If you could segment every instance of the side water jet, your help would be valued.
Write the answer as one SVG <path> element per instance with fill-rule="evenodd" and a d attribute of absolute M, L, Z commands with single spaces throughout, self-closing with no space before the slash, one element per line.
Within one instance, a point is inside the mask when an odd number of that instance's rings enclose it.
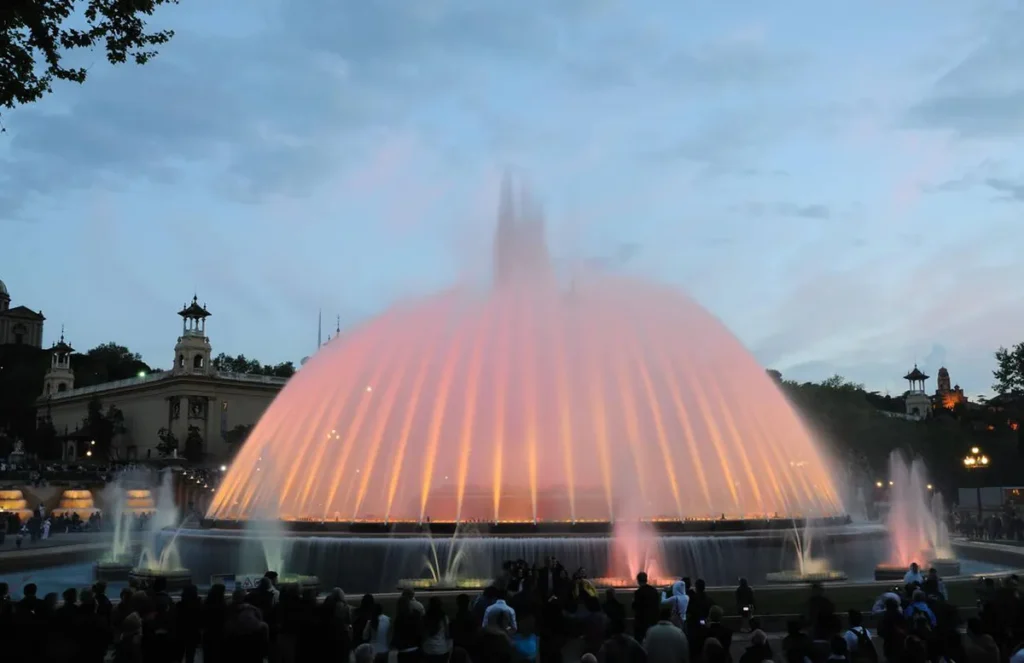
<path fill-rule="evenodd" d="M 889 563 L 878 565 L 875 570 L 875 579 L 882 580 L 902 579 L 911 563 L 916 563 L 924 569 L 934 567 L 943 575 L 957 575 L 960 570 L 960 564 L 955 558 L 950 544 L 944 504 L 941 497 L 928 482 L 924 462 L 918 458 L 908 462 L 901 452 L 895 451 L 890 455 L 889 468 L 890 472 L 889 481 L 890 489 L 888 514 L 885 519 L 891 546 Z"/>
<path fill-rule="evenodd" d="M 606 577 L 594 579 L 595 586 L 632 586 L 638 573 L 643 572 L 647 574 L 649 583 L 656 585 L 669 585 L 675 580 L 665 574 L 662 563 L 663 555 L 661 538 L 650 523 L 638 520 L 617 520 L 613 526 L 610 563 Z"/>
<path fill-rule="evenodd" d="M 791 543 L 795 552 L 796 568 L 766 574 L 766 581 L 774 583 L 832 582 L 846 580 L 848 576 L 843 571 L 831 569 L 829 562 L 825 557 L 814 557 L 813 545 L 814 541 L 814 531 L 811 522 L 805 522 L 802 530 L 794 520 L 792 531 L 787 534 L 787 543 Z"/>
<path fill-rule="evenodd" d="M 127 580 L 136 560 L 136 543 L 133 536 L 145 522 L 156 510 L 151 490 L 139 487 L 153 483 L 151 473 L 137 470 L 119 472 L 115 480 L 103 490 L 102 500 L 107 506 L 105 522 L 113 525 L 111 549 L 94 567 L 95 580 L 116 581 Z"/>
<path fill-rule="evenodd" d="M 170 471 L 165 470 L 162 474 L 155 501 L 155 510 L 149 518 L 142 540 L 142 549 L 138 563 L 130 572 L 129 577 L 151 585 L 161 578 L 169 589 L 178 589 L 191 583 L 191 572 L 182 566 L 177 547 L 177 538 L 180 531 L 179 514 L 174 497 L 173 476 Z M 171 528 L 175 529 L 169 540 L 161 544 L 162 532 Z"/>
<path fill-rule="evenodd" d="M 277 573 L 277 586 L 281 588 L 296 586 L 304 588 L 319 588 L 320 582 L 318 576 L 296 573 L 290 557 L 290 541 L 287 530 L 283 522 L 272 517 L 265 517 L 246 522 L 245 527 L 248 540 L 258 542 L 258 551 L 250 547 L 241 549 L 239 562 L 240 568 L 253 575 L 262 575 L 268 572 Z"/>

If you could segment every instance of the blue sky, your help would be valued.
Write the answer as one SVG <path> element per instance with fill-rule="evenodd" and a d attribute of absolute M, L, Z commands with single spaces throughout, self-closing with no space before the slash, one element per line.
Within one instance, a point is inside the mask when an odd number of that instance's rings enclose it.
<path fill-rule="evenodd" d="M 83 349 L 111 339 L 126 344 L 155 366 L 168 366 L 179 323 L 174 313 L 195 291 L 214 313 L 208 327 L 215 349 L 270 361 L 297 360 L 314 350 L 317 309 L 350 325 L 403 298 L 433 291 L 486 268 L 500 170 L 509 164 L 526 173 L 549 213 L 549 242 L 560 261 L 629 254 L 615 267 L 684 287 L 729 325 L 762 362 L 796 379 L 818 379 L 837 372 L 880 390 L 903 390 L 900 376 L 916 362 L 932 372 L 942 363 L 971 396 L 990 390 L 993 349 L 1024 339 L 1019 248 L 1024 237 L 1024 45 L 1020 2 L 978 0 L 707 2 L 596 0 L 362 0 L 204 0 L 161 9 L 153 24 L 178 31 L 151 65 L 108 67 L 100 54 L 81 55 L 91 74 L 85 86 L 60 85 L 41 103 L 3 114 L 7 133 L 0 137 L 0 230 L 8 247 L 0 271 L 16 303 L 45 311 L 49 343 L 65 323 L 71 342 Z"/>

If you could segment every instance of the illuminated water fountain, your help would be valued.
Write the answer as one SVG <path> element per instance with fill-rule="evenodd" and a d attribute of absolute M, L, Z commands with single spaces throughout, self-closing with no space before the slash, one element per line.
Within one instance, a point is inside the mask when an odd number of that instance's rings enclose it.
<path fill-rule="evenodd" d="M 103 494 L 104 500 L 108 507 L 108 513 L 105 519 L 107 525 L 113 524 L 112 550 L 94 565 L 94 573 L 97 580 L 120 581 L 128 579 L 132 568 L 136 566 L 140 552 L 139 548 L 133 537 L 140 519 L 150 517 L 158 511 L 152 491 L 144 486 L 155 481 L 155 477 L 149 472 L 137 470 L 120 473 L 117 479 L 106 487 Z"/>
<path fill-rule="evenodd" d="M 254 556 L 243 551 L 240 561 L 243 569 L 255 570 L 259 575 L 271 570 L 278 574 L 277 585 L 281 589 L 291 586 L 301 587 L 305 589 L 318 589 L 320 584 L 319 579 L 316 575 L 291 572 L 288 558 L 291 542 L 281 521 L 262 518 L 245 523 L 248 537 L 258 542 L 259 554 Z"/>
<path fill-rule="evenodd" d="M 23 523 L 32 517 L 32 510 L 28 508 L 28 503 L 21 490 L 13 489 L 0 490 L 0 514 L 16 514 Z"/>
<path fill-rule="evenodd" d="M 926 469 L 922 460 L 918 459 L 908 462 L 898 450 L 890 455 L 889 510 L 886 521 L 891 547 L 891 555 L 888 563 L 879 565 L 875 573 L 876 579 L 883 580 L 902 579 L 911 563 L 915 562 L 925 570 L 933 566 L 942 575 L 957 575 L 960 571 L 960 565 L 955 557 L 950 544 L 945 508 L 941 497 L 928 482 Z"/>
<path fill-rule="evenodd" d="M 815 557 L 813 548 L 814 540 L 814 532 L 811 525 L 805 523 L 802 529 L 794 522 L 791 534 L 791 541 L 795 551 L 796 568 L 784 570 L 767 574 L 766 581 L 774 583 L 799 583 L 830 582 L 846 580 L 847 576 L 843 571 L 831 569 L 828 560 L 823 557 Z"/>
<path fill-rule="evenodd" d="M 494 247 L 494 284 L 485 291 L 466 287 L 398 305 L 325 345 L 284 387 L 251 433 L 214 496 L 203 537 L 231 549 L 229 532 L 267 513 L 290 523 L 289 531 L 336 532 L 349 545 L 352 539 L 374 535 L 376 546 L 419 558 L 429 546 L 420 528 L 478 523 L 488 546 L 501 537 L 585 535 L 598 552 L 563 540 L 566 553 L 601 564 L 594 573 L 613 573 L 612 531 L 620 520 L 644 521 L 661 534 L 749 528 L 766 529 L 795 517 L 825 518 L 845 515 L 832 474 L 818 446 L 773 381 L 727 329 L 701 306 L 674 288 L 607 273 L 580 272 L 568 283 L 556 279 L 544 240 L 544 222 L 537 205 L 508 182 L 503 187 Z M 289 564 L 310 563 L 320 539 L 293 545 Z M 198 548 L 187 564 L 204 563 Z M 400 545 L 391 533 L 416 539 Z"/>
<path fill-rule="evenodd" d="M 478 530 L 472 525 L 457 527 L 451 536 L 443 538 L 440 547 L 428 528 L 426 532 L 429 543 L 429 553 L 423 558 L 423 566 L 430 576 L 425 578 L 403 579 L 399 582 L 399 587 L 415 589 L 479 589 L 487 586 L 492 579 L 474 577 L 463 568 L 468 561 L 469 549 L 466 545 L 468 537 L 479 534 Z"/>
<path fill-rule="evenodd" d="M 95 514 L 101 513 L 100 509 L 95 507 L 92 492 L 86 489 L 68 489 L 63 492 L 57 508 L 53 510 L 53 516 L 65 516 L 70 517 L 76 513 L 80 519 L 86 520 Z"/>
<path fill-rule="evenodd" d="M 164 471 L 162 476 L 155 502 L 155 510 L 149 515 L 143 535 L 141 552 L 138 563 L 131 570 L 129 574 L 130 578 L 151 584 L 161 577 L 166 583 L 168 589 L 175 589 L 191 583 L 191 572 L 182 564 L 177 546 L 177 538 L 179 529 L 179 513 L 174 498 L 173 477 L 170 471 Z M 173 529 L 173 533 L 168 540 L 162 540 L 164 531 Z"/>

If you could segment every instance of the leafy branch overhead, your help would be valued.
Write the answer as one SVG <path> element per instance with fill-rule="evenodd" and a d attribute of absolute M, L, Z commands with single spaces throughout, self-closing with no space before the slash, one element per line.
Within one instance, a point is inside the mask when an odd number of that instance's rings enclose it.
<path fill-rule="evenodd" d="M 179 0 L 0 0 L 0 25 L 4 29 L 0 41 L 0 107 L 9 108 L 37 101 L 51 92 L 54 79 L 82 83 L 87 79 L 88 69 L 78 66 L 68 66 L 64 59 L 69 51 L 102 47 L 110 64 L 120 64 L 130 60 L 143 65 L 158 53 L 155 48 L 169 41 L 175 33 L 169 30 L 148 32 L 146 21 L 161 4 L 177 4 Z"/>

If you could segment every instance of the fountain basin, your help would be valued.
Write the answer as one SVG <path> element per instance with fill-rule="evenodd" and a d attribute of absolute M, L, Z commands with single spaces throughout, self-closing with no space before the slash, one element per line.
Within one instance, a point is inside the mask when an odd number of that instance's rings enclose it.
<path fill-rule="evenodd" d="M 417 579 L 403 579 L 398 582 L 398 589 L 411 589 L 419 591 L 479 590 L 485 588 L 494 582 L 494 579 L 482 578 L 459 578 L 455 580 L 435 580 L 428 578 L 419 578 Z M 597 589 L 636 589 L 636 579 L 612 577 L 600 577 L 586 579 Z M 648 580 L 652 586 L 670 588 L 679 578 L 652 578 Z"/>
<path fill-rule="evenodd" d="M 286 574 L 278 576 L 277 587 L 282 590 L 293 587 L 297 588 L 300 592 L 309 589 L 313 589 L 319 592 L 320 586 L 320 579 L 314 575 Z"/>
<path fill-rule="evenodd" d="M 928 568 L 935 568 L 940 577 L 944 577 L 960 575 L 961 569 L 961 564 L 956 558 L 936 558 L 928 562 Z"/>
<path fill-rule="evenodd" d="M 897 581 L 902 582 L 908 570 L 906 566 L 899 564 L 894 564 L 884 563 L 876 566 L 874 570 L 874 579 L 877 581 Z"/>
<path fill-rule="evenodd" d="M 128 580 L 135 564 L 128 562 L 111 560 L 113 561 L 103 561 L 97 562 L 94 566 L 94 578 L 98 581 L 124 581 Z"/>
<path fill-rule="evenodd" d="M 166 589 L 170 591 L 179 590 L 192 583 L 192 575 L 190 570 L 182 568 L 176 569 L 152 569 L 136 567 L 129 572 L 129 580 L 134 580 L 152 586 L 157 579 L 162 578 L 166 581 Z"/>
<path fill-rule="evenodd" d="M 413 579 L 400 579 L 397 585 L 399 590 L 410 589 L 418 591 L 478 590 L 484 589 L 493 583 L 493 579 L 481 578 L 460 578 L 456 580 L 443 580 L 439 581 L 427 578 L 417 578 Z"/>
<path fill-rule="evenodd" d="M 766 581 L 773 584 L 798 584 L 836 582 L 848 580 L 847 574 L 842 571 L 837 570 L 803 573 L 797 570 L 785 570 L 766 574 Z"/>

